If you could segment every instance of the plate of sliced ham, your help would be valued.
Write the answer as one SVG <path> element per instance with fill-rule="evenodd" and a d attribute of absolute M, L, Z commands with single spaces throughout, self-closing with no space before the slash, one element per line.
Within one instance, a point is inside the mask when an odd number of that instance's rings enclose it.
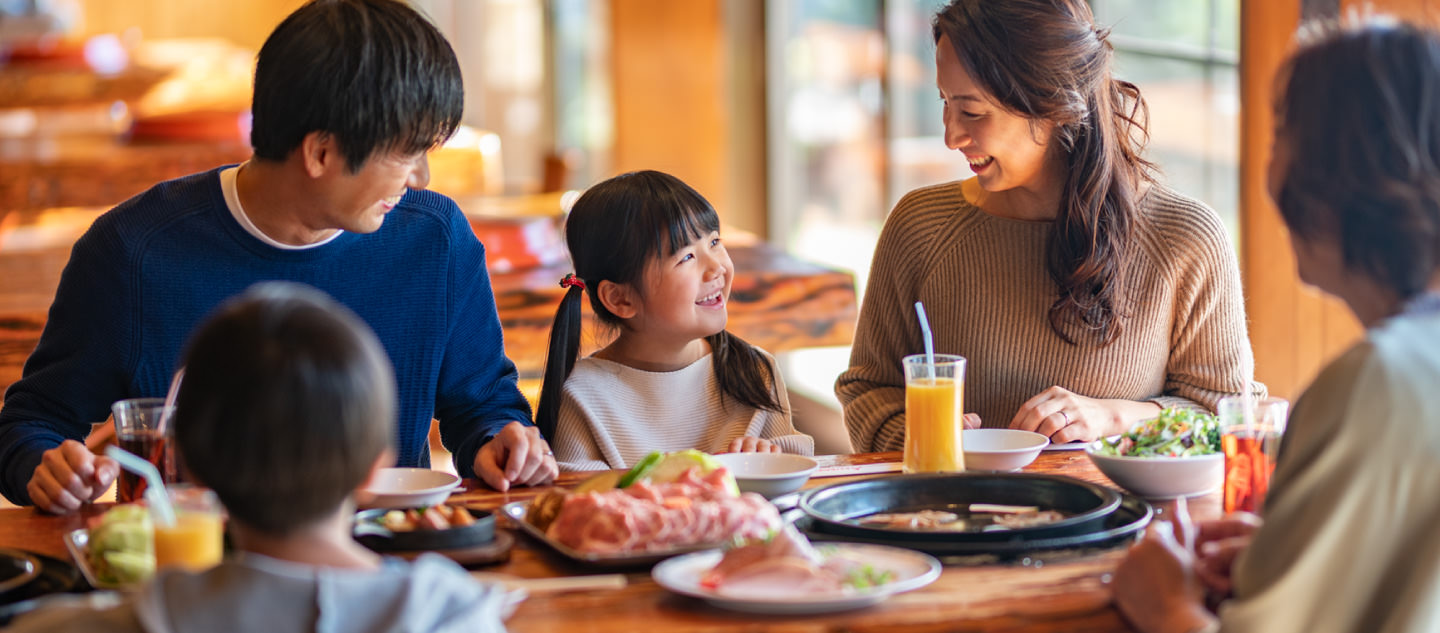
<path fill-rule="evenodd" d="M 837 612 L 867 607 L 879 603 L 892 595 L 926 586 L 939 577 L 942 565 L 933 556 L 907 549 L 873 544 L 839 543 L 814 546 L 792 526 L 786 526 L 767 541 L 758 541 L 730 549 L 699 552 L 671 558 L 655 566 L 651 574 L 656 583 L 677 594 L 698 598 L 724 609 L 763 614 L 807 614 Z"/>
<path fill-rule="evenodd" d="M 576 562 L 602 566 L 633 566 L 653 564 L 670 556 L 713 548 L 736 539 L 766 536 L 782 524 L 777 508 L 758 494 L 735 492 L 727 471 L 722 468 L 702 476 L 695 468 L 682 473 L 676 480 L 664 483 L 640 481 L 625 488 L 562 494 L 557 498 L 558 512 L 543 525 L 536 522 L 529 508 L 536 501 L 514 502 L 501 507 L 503 512 L 524 531 Z"/>

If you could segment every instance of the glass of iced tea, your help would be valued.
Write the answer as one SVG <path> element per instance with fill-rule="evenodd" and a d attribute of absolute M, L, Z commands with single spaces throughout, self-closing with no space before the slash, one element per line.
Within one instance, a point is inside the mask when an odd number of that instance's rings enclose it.
<path fill-rule="evenodd" d="M 178 472 L 170 440 L 173 435 L 171 428 L 162 429 L 158 427 L 165 407 L 163 398 L 132 398 L 115 402 L 111 407 L 119 447 L 150 462 L 160 473 L 163 481 L 168 483 L 176 481 Z M 127 470 L 121 469 L 117 482 L 117 501 L 123 503 L 140 500 L 146 484 L 143 479 Z"/>
<path fill-rule="evenodd" d="M 966 359 L 960 356 L 935 354 L 931 363 L 924 354 L 905 356 L 903 361 L 906 377 L 906 432 L 904 446 L 903 471 L 907 473 L 938 472 L 959 472 L 964 470 L 964 457 L 962 444 L 964 376 Z"/>
<path fill-rule="evenodd" d="M 1280 398 L 1260 398 L 1245 395 L 1224 397 L 1217 406 L 1221 429 L 1221 443 L 1225 457 L 1224 490 L 1224 510 L 1228 512 L 1243 511 L 1257 513 L 1261 511 L 1276 464 L 1281 437 L 1286 426 L 1289 402 Z"/>

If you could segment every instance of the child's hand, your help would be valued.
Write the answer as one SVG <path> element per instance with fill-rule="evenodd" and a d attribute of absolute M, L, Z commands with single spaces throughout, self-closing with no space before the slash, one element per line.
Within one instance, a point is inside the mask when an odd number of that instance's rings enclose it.
<path fill-rule="evenodd" d="M 778 453 L 782 452 L 781 448 L 767 440 L 751 436 L 743 436 L 733 440 L 729 447 L 728 452 L 747 452 Z"/>

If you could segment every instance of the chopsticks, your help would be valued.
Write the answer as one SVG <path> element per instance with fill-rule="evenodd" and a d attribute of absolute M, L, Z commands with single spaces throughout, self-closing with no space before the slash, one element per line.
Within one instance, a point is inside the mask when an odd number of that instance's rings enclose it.
<path fill-rule="evenodd" d="M 621 589 L 627 586 L 628 580 L 624 574 L 604 574 L 568 577 L 538 578 L 523 578 L 507 574 L 488 572 L 470 572 L 473 579 L 486 582 L 495 582 L 503 585 L 508 589 L 523 589 L 532 593 L 592 590 L 610 590 Z"/>

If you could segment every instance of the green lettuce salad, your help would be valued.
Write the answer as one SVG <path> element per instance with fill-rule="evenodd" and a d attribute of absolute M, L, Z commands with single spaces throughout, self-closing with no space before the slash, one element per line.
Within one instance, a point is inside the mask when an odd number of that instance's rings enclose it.
<path fill-rule="evenodd" d="M 1217 418 L 1207 413 L 1187 409 L 1167 408 L 1161 412 L 1157 418 L 1140 422 L 1126 433 L 1114 439 L 1102 439 L 1096 452 L 1103 455 L 1134 457 L 1184 457 L 1214 454 L 1221 452 L 1220 430 Z"/>

